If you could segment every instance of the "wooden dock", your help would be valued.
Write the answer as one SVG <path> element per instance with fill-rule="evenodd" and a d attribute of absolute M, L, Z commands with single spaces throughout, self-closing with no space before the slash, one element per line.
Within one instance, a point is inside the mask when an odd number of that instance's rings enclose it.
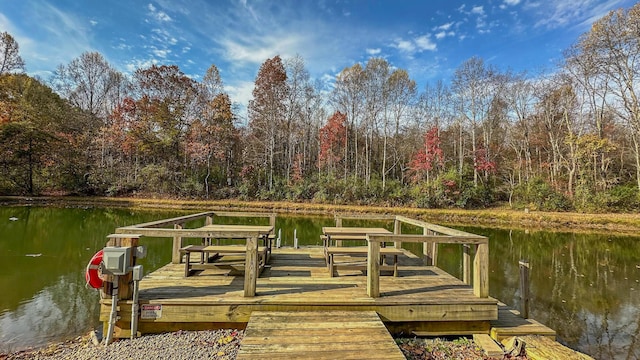
<path fill-rule="evenodd" d="M 251 316 L 237 356 L 237 360 L 260 359 L 286 360 L 297 359 L 370 359 L 401 360 L 406 359 L 375 311 L 334 311 L 270 312 L 254 311 Z"/>
<path fill-rule="evenodd" d="M 323 228 L 326 246 L 272 249 L 271 244 L 276 214 L 211 212 L 202 213 L 119 228 L 109 238 L 108 246 L 136 248 L 139 237 L 173 237 L 172 262 L 144 277 L 139 283 L 137 335 L 170 331 L 227 328 L 247 329 L 238 358 L 321 358 L 325 355 L 335 358 L 404 358 L 390 335 L 443 336 L 473 335 L 489 354 L 500 354 L 502 348 L 496 343 L 505 338 L 513 339 L 533 334 L 555 339 L 555 332 L 534 320 L 521 319 L 519 314 L 489 296 L 489 241 L 484 237 L 400 216 L 385 216 L 384 220 L 393 221 L 393 232 L 385 229 L 383 234 L 358 227 L 358 239 L 366 244 L 365 249 L 329 248 L 331 231 L 343 232 L 342 219 L 370 220 L 378 218 L 364 215 L 336 216 L 336 227 Z M 120 288 L 116 322 L 112 332 L 108 331 L 111 309 L 111 292 L 116 279 L 109 274 L 101 290 L 100 320 L 105 332 L 117 337 L 131 337 L 133 273 L 126 273 L 117 279 Z M 438 244 L 460 244 L 462 253 L 462 279 L 458 279 L 437 267 Z M 202 250 L 217 249 L 214 263 L 193 263 L 182 263 L 189 251 L 182 244 L 184 238 L 201 238 Z M 270 225 L 214 225 L 214 218 L 225 216 L 267 218 Z M 246 245 L 225 253 L 219 245 L 211 246 L 213 239 L 236 240 Z M 419 257 L 402 248 L 402 243 L 422 243 L 423 255 Z M 422 235 L 402 234 L 402 224 L 422 228 Z M 386 253 L 398 258 L 393 267 L 379 259 Z M 137 252 L 129 251 L 130 263 L 135 266 Z M 259 240 L 268 250 L 263 255 L 259 255 Z M 328 265 L 335 262 L 342 265 L 330 272 Z"/>
<path fill-rule="evenodd" d="M 255 297 L 244 297 L 243 267 L 222 267 L 218 269 L 207 269 L 193 276 L 184 278 L 184 264 L 169 264 L 149 274 L 141 281 L 139 298 L 142 312 L 138 330 L 142 334 L 178 330 L 232 327 L 245 328 L 253 311 L 375 311 L 393 333 L 409 333 L 426 329 L 432 334 L 490 333 L 490 321 L 498 318 L 497 300 L 490 297 L 481 298 L 474 295 L 473 287 L 434 266 L 419 265 L 421 260 L 409 252 L 399 258 L 400 263 L 398 276 L 380 276 L 380 297 L 374 298 L 367 295 L 367 278 L 360 270 L 338 270 L 337 276 L 330 278 L 321 247 L 274 249 L 270 263 L 257 280 Z M 118 303 L 120 319 L 116 325 L 116 337 L 130 336 L 131 301 L 123 300 Z M 103 299 L 99 319 L 106 324 L 109 318 L 110 299 Z"/>

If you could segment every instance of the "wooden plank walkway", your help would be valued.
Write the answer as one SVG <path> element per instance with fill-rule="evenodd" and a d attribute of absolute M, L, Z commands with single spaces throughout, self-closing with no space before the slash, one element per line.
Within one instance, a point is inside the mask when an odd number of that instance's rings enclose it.
<path fill-rule="evenodd" d="M 251 314 L 237 357 L 238 360 L 261 359 L 377 359 L 393 360 L 405 358 L 375 311 L 320 311 L 298 312 L 270 312 L 256 311 Z"/>

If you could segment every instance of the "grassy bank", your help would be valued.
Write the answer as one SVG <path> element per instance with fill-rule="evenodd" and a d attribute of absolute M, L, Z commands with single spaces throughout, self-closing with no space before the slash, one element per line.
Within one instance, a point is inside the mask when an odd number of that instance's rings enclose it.
<path fill-rule="evenodd" d="M 308 203 L 278 202 L 252 202 L 233 200 L 213 200 L 209 201 L 199 200 L 141 198 L 72 197 L 0 197 L 0 205 L 82 206 L 103 207 L 123 207 L 135 209 L 174 209 L 200 211 L 213 210 L 250 211 L 264 211 L 295 214 L 313 214 L 324 215 L 338 213 L 371 213 L 404 215 L 429 222 L 447 225 L 476 225 L 500 228 L 526 228 L 534 230 L 539 229 L 561 231 L 578 231 L 601 232 L 637 235 L 640 231 L 640 214 L 620 214 L 616 213 L 600 214 L 593 214 L 562 212 L 518 211 L 507 208 L 493 208 L 477 210 L 445 209 L 428 209 L 401 207 L 355 206 Z"/>

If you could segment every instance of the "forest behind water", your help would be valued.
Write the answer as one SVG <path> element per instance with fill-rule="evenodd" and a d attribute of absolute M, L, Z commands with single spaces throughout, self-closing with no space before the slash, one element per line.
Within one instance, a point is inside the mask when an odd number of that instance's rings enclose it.
<path fill-rule="evenodd" d="M 375 57 L 343 69 L 330 83 L 311 78 L 302 57 L 266 59 L 256 73 L 252 100 L 240 106 L 229 97 L 215 63 L 196 80 L 172 64 L 156 64 L 127 73 L 119 72 L 98 52 L 86 52 L 66 64 L 60 64 L 49 79 L 28 76 L 16 40 L 7 32 L 0 33 L 0 195 L 30 195 L 143 196 L 197 199 L 279 200 L 322 203 L 403 206 L 430 208 L 481 208 L 506 205 L 518 209 L 595 212 L 628 212 L 640 209 L 640 4 L 613 12 L 599 19 L 565 51 L 563 61 L 545 72 L 519 72 L 497 68 L 482 58 L 473 57 L 458 65 L 449 82 L 439 81 L 419 88 L 408 71 Z"/>

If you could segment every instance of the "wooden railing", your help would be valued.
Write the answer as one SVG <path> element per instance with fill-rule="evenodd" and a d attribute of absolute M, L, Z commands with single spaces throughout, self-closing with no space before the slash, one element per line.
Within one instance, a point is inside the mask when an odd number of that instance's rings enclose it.
<path fill-rule="evenodd" d="M 472 266 L 471 256 L 473 252 L 474 293 L 479 297 L 488 297 L 488 260 L 489 256 L 488 239 L 485 237 L 403 216 L 382 214 L 378 215 L 364 214 L 335 214 L 336 226 L 342 226 L 343 219 L 382 221 L 393 221 L 393 235 L 378 236 L 372 237 L 374 243 L 378 243 L 378 247 L 381 242 L 393 242 L 396 248 L 401 248 L 403 242 L 422 243 L 422 251 L 426 265 L 437 266 L 438 248 L 439 244 L 447 243 L 460 244 L 462 248 L 463 271 L 461 280 L 466 284 L 471 284 Z M 422 228 L 422 235 L 410 235 L 402 234 L 402 223 Z M 379 289 L 372 292 L 375 297 L 379 296 Z"/>
<path fill-rule="evenodd" d="M 379 283 L 380 271 L 379 267 L 380 249 L 381 243 L 391 242 L 398 243 L 404 242 L 419 243 L 427 243 L 438 244 L 442 243 L 459 244 L 471 246 L 475 246 L 473 265 L 473 288 L 475 296 L 486 298 L 489 294 L 489 259 L 488 238 L 480 236 L 467 234 L 454 236 L 446 235 L 367 235 L 368 247 L 367 274 L 367 294 L 371 297 L 375 298 L 380 296 L 380 287 Z M 465 261 L 465 266 L 469 267 L 470 261 Z M 470 269 L 468 268 L 463 271 L 470 274 Z M 469 252 L 464 256 L 469 256 Z"/>
<path fill-rule="evenodd" d="M 182 238 L 196 238 L 202 236 L 201 232 L 183 228 L 189 222 L 205 219 L 205 225 L 210 225 L 214 223 L 214 217 L 269 218 L 269 226 L 275 226 L 276 217 L 276 213 L 243 212 L 210 211 L 201 213 L 161 220 L 116 228 L 115 233 L 120 234 L 133 233 L 142 235 L 148 237 L 173 237 L 172 254 L 172 263 L 181 263 L 181 258 L 180 249 L 182 246 Z M 167 226 L 172 226 L 172 228 L 167 228 Z"/>

